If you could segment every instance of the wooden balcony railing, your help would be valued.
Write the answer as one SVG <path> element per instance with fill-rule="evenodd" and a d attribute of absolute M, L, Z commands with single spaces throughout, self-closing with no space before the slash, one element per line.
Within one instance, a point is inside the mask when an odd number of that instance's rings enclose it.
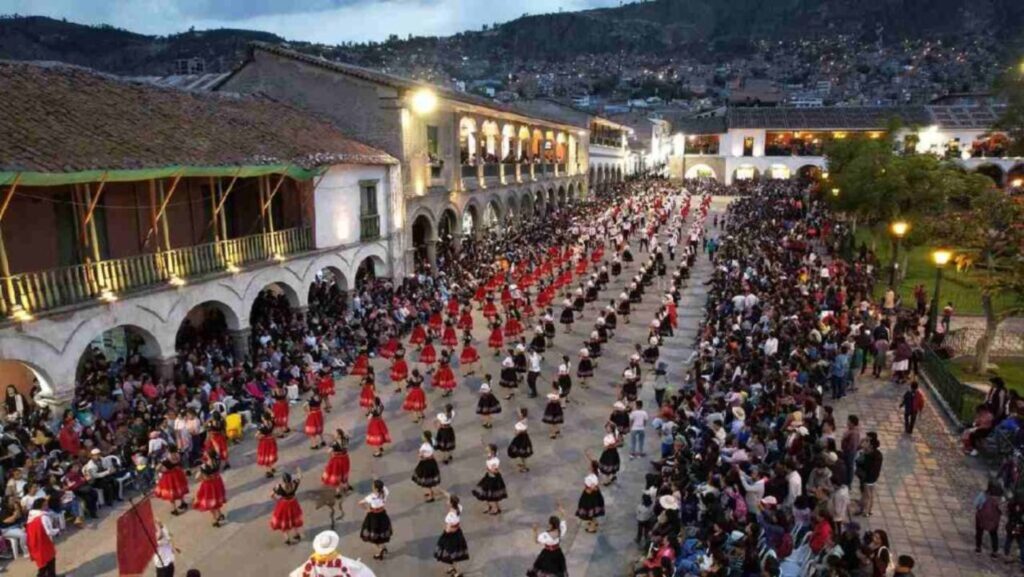
<path fill-rule="evenodd" d="M 369 241 L 378 240 L 380 237 L 380 214 L 373 214 L 371 215 L 364 215 L 360 217 L 360 237 L 361 241 Z"/>
<path fill-rule="evenodd" d="M 483 165 L 483 174 L 485 178 L 495 178 L 499 177 L 500 171 L 500 165 L 496 163 L 487 163 Z"/>
<path fill-rule="evenodd" d="M 0 315 L 8 316 L 15 310 L 35 313 L 96 300 L 108 295 L 119 295 L 140 289 L 165 285 L 173 278 L 184 280 L 227 270 L 229 265 L 238 266 L 311 250 L 313 246 L 311 227 L 302 227 L 166 251 L 64 267 L 42 271 L 22 273 L 1 279 Z"/>

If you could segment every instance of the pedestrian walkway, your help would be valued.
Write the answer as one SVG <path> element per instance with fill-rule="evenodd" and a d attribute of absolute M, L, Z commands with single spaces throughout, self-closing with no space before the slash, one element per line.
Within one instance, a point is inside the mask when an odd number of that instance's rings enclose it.
<path fill-rule="evenodd" d="M 870 518 L 854 517 L 863 529 L 882 529 L 887 532 L 894 552 L 913 556 L 917 563 L 917 574 L 932 577 L 976 577 L 1020 574 L 1019 567 L 990 560 L 987 553 L 978 556 L 974 552 L 974 512 L 972 502 L 978 491 L 985 486 L 987 471 L 983 464 L 962 454 L 933 397 L 929 399 L 912 436 L 904 435 L 902 412 L 897 408 L 905 388 L 886 381 L 868 378 L 859 382 L 857 391 L 834 403 L 837 424 L 842 428 L 849 414 L 858 414 L 863 431 L 877 431 L 884 456 L 881 478 L 877 488 L 874 515 Z M 852 497 L 859 498 L 858 491 L 854 488 Z"/>

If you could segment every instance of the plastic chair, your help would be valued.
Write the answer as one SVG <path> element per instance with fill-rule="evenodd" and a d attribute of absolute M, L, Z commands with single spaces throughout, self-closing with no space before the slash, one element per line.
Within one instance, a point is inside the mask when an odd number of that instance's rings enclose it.
<path fill-rule="evenodd" d="M 118 456 L 110 455 L 103 458 L 103 463 L 105 467 L 113 469 L 116 473 L 113 473 L 114 477 L 118 484 L 118 497 L 123 499 L 124 495 L 124 488 L 129 485 L 135 488 L 135 479 L 131 472 L 124 470 L 121 460 Z"/>

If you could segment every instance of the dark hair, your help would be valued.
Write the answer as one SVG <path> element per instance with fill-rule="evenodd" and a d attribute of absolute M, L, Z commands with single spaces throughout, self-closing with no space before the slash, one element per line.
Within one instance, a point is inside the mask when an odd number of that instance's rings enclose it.
<path fill-rule="evenodd" d="M 518 410 L 521 418 L 526 418 L 528 415 L 528 409 L 525 407 L 520 407 Z"/>
<path fill-rule="evenodd" d="M 189 569 L 186 573 L 185 577 L 201 577 L 201 572 L 197 569 Z"/>
<path fill-rule="evenodd" d="M 429 430 L 425 430 L 422 432 L 422 436 L 427 443 L 433 444 L 433 435 L 431 431 Z"/>
<path fill-rule="evenodd" d="M 897 561 L 897 566 L 906 568 L 911 569 L 915 566 L 915 561 L 912 556 L 906 555 L 899 555 Z"/>
<path fill-rule="evenodd" d="M 372 484 L 373 490 L 379 492 L 383 492 L 384 488 L 384 484 L 382 480 L 378 479 L 375 479 Z"/>
<path fill-rule="evenodd" d="M 556 515 L 554 515 L 549 518 L 549 530 L 555 530 L 559 531 L 559 537 L 562 537 L 560 530 L 561 519 Z"/>
<path fill-rule="evenodd" d="M 495 455 L 497 455 L 498 451 L 497 445 L 493 443 L 491 443 L 487 445 L 489 452 Z"/>

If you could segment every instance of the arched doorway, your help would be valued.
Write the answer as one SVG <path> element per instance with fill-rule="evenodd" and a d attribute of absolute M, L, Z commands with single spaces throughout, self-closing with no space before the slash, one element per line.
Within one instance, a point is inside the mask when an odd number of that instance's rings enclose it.
<path fill-rule="evenodd" d="M 983 174 L 993 180 L 998 186 L 1002 186 L 1003 184 L 1004 171 L 1000 166 L 993 164 L 984 164 L 977 167 L 976 172 Z"/>
<path fill-rule="evenodd" d="M 735 169 L 733 176 L 733 181 L 750 181 L 755 182 L 759 180 L 760 174 L 756 167 L 749 165 L 742 165 Z"/>
<path fill-rule="evenodd" d="M 239 330 L 240 326 L 239 317 L 231 307 L 221 301 L 205 301 L 193 307 L 189 311 L 181 323 L 176 334 L 175 347 L 179 354 L 197 351 L 205 345 L 213 343 L 223 343 L 225 339 L 231 332 Z"/>
<path fill-rule="evenodd" d="M 1006 181 L 1007 187 L 1014 189 L 1016 191 L 1024 190 L 1024 164 L 1017 164 L 1009 169 L 1006 174 Z"/>
<path fill-rule="evenodd" d="M 363 260 L 357 268 L 355 281 L 357 290 L 363 290 L 367 285 L 382 277 L 385 273 L 385 263 L 381 258 L 375 255 L 371 255 Z"/>
<path fill-rule="evenodd" d="M 440 240 L 445 241 L 450 240 L 457 234 L 458 221 L 458 217 L 455 211 L 449 208 L 444 210 L 438 225 L 438 235 Z"/>
<path fill-rule="evenodd" d="M 522 196 L 520 204 L 521 220 L 527 220 L 534 217 L 535 213 L 533 203 L 533 197 L 531 193 L 527 192 Z"/>
<path fill-rule="evenodd" d="M 521 216 L 517 198 L 514 193 L 511 193 L 506 200 L 506 207 L 505 222 L 511 225 L 515 224 Z"/>
<path fill-rule="evenodd" d="M 32 399 L 37 389 L 47 396 L 53 396 L 55 388 L 41 368 L 18 360 L 0 359 L 0 383 L 4 387 L 3 396 L 4 401 L 10 395 L 9 387 L 12 387 L 26 399 Z"/>
<path fill-rule="evenodd" d="M 799 182 L 803 184 L 809 184 L 817 181 L 821 178 L 822 172 L 821 168 L 815 165 L 803 165 L 798 170 L 796 175 Z"/>
<path fill-rule="evenodd" d="M 334 267 L 326 267 L 317 272 L 309 288 L 308 299 L 310 315 L 316 314 L 324 316 L 336 317 L 344 313 L 347 307 L 348 297 L 348 282 L 341 270 Z"/>
<path fill-rule="evenodd" d="M 545 214 L 546 210 L 545 198 L 543 190 L 537 190 L 534 194 L 535 199 L 534 206 L 534 213 L 539 216 Z"/>
<path fill-rule="evenodd" d="M 485 230 L 493 230 L 500 227 L 501 208 L 496 199 L 489 202 L 485 208 L 483 215 L 483 225 Z"/>
<path fill-rule="evenodd" d="M 548 207 L 557 209 L 558 206 L 557 201 L 556 192 L 553 187 L 548 189 L 547 194 L 546 203 Z"/>
<path fill-rule="evenodd" d="M 687 179 L 710 179 L 717 180 L 717 176 L 712 168 L 706 164 L 697 164 L 687 168 L 687 170 L 684 176 Z"/>
<path fill-rule="evenodd" d="M 774 164 L 769 167 L 768 174 L 769 178 L 773 180 L 787 180 L 791 178 L 792 172 L 790 168 L 783 164 Z"/>
<path fill-rule="evenodd" d="M 412 228 L 412 238 L 414 253 L 414 261 L 417 266 L 431 262 L 430 248 L 428 244 L 434 240 L 433 233 L 433 226 L 429 217 L 425 214 L 421 214 L 413 221 Z"/>
<path fill-rule="evenodd" d="M 99 389 L 106 389 L 102 396 L 107 396 L 114 384 L 108 380 L 111 376 L 119 380 L 129 376 L 139 379 L 145 374 L 156 380 L 160 378 L 158 367 L 153 363 L 164 356 L 157 340 L 150 332 L 134 325 L 120 325 L 104 331 L 90 342 L 79 358 L 76 371 L 76 394 L 89 393 L 99 393 Z"/>
<path fill-rule="evenodd" d="M 559 187 L 557 194 L 558 194 L 558 205 L 565 208 L 567 199 L 566 198 L 566 191 L 564 187 Z"/>
<path fill-rule="evenodd" d="M 279 282 L 273 282 L 262 288 L 254 300 L 249 312 L 249 323 L 252 338 L 251 351 L 257 353 L 270 342 L 275 341 L 284 336 L 282 331 L 296 321 L 296 308 L 299 302 L 297 294 L 289 285 Z"/>
<path fill-rule="evenodd" d="M 478 226 L 479 216 L 477 208 L 475 204 L 470 204 L 464 210 L 462 218 L 462 231 L 463 236 L 472 237 L 475 235 Z"/>

